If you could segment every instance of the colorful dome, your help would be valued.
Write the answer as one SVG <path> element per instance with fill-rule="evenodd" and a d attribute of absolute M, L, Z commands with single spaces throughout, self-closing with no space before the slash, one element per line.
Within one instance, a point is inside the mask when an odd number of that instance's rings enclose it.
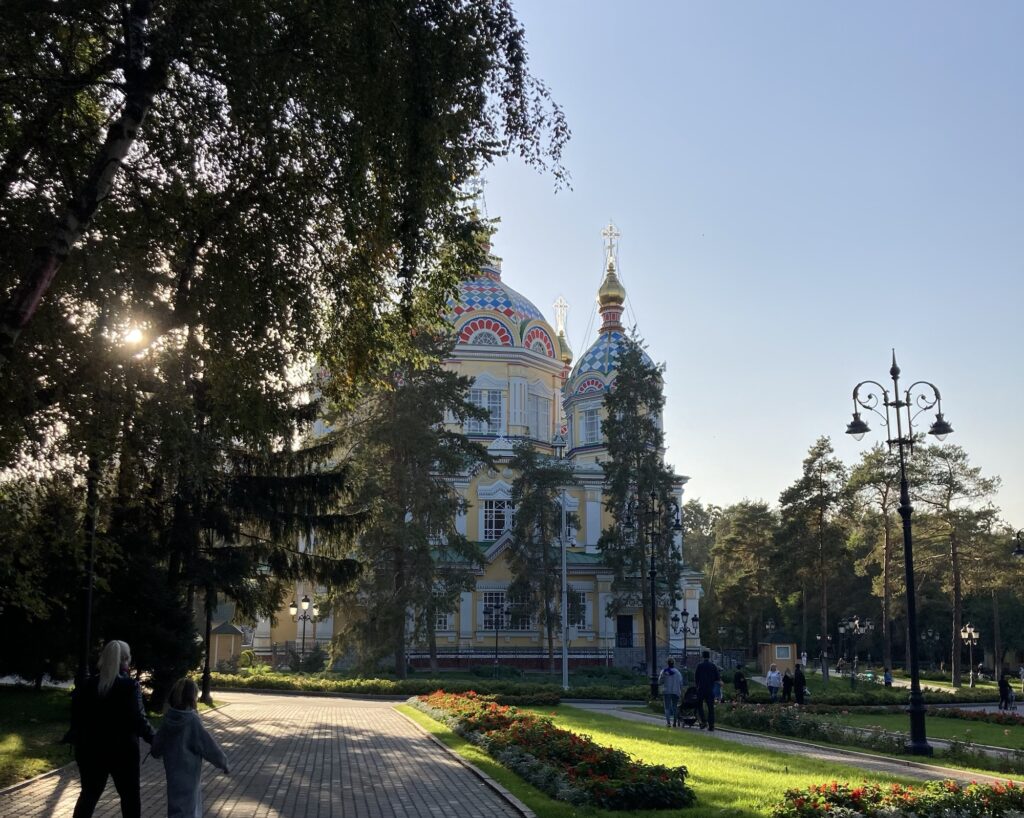
<path fill-rule="evenodd" d="M 560 360 L 562 353 L 557 337 L 536 306 L 523 296 L 502 282 L 499 267 L 496 260 L 482 268 L 476 276 L 460 283 L 458 298 L 449 300 L 447 319 L 455 327 L 458 343 L 476 346 L 522 347 L 553 360 Z"/>
<path fill-rule="evenodd" d="M 467 317 L 467 313 L 478 311 L 491 311 L 499 313 L 517 325 L 533 320 L 544 320 L 543 315 L 533 303 L 502 282 L 499 271 L 496 266 L 488 266 L 481 269 L 478 275 L 460 283 L 458 299 L 449 300 L 449 320 L 455 323 Z"/>
<path fill-rule="evenodd" d="M 588 350 L 581 356 L 569 377 L 567 397 L 590 392 L 607 390 L 612 381 L 620 353 L 627 340 L 625 334 L 617 329 L 606 332 L 602 332 Z M 654 365 L 645 351 L 643 355 L 646 363 Z"/>

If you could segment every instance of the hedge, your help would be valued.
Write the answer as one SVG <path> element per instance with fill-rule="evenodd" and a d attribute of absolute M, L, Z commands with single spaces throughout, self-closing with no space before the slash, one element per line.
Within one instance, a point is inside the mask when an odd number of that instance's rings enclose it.
<path fill-rule="evenodd" d="M 1024 789 L 1010 782 L 987 785 L 972 783 L 966 786 L 948 780 L 927 782 L 921 786 L 883 785 L 866 783 L 857 785 L 836 782 L 789 790 L 785 794 L 784 801 L 774 808 L 771 818 L 809 818 L 813 815 L 852 818 L 1020 818 L 1024 815 Z"/>

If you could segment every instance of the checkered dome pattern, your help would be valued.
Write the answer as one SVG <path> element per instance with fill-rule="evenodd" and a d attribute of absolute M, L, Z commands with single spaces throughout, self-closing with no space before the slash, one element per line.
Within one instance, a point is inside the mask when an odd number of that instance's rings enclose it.
<path fill-rule="evenodd" d="M 620 331 L 614 330 L 607 332 L 602 332 L 588 350 L 583 354 L 574 367 L 569 379 L 570 389 L 569 395 L 575 393 L 585 379 L 590 380 L 594 373 L 600 374 L 607 386 L 615 370 L 618 357 L 625 342 L 625 335 Z M 644 352 L 644 357 L 648 363 L 652 363 L 650 358 Z"/>
<path fill-rule="evenodd" d="M 534 304 L 506 285 L 495 276 L 482 272 L 476 277 L 461 283 L 458 300 L 449 300 L 449 320 L 456 321 L 467 313 L 480 310 L 494 311 L 506 316 L 518 325 L 534 319 L 544 320 L 543 316 Z"/>

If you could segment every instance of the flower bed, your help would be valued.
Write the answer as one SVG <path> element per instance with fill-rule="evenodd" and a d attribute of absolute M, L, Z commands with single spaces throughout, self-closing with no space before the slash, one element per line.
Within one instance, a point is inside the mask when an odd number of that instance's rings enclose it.
<path fill-rule="evenodd" d="M 774 807 L 772 818 L 803 818 L 807 816 L 827 816 L 850 818 L 1021 818 L 1024 814 L 1024 789 L 1012 783 L 985 785 L 973 783 L 964 787 L 952 781 L 934 781 L 915 787 L 869 784 L 856 785 L 834 782 L 786 791 L 784 802 Z"/>
<path fill-rule="evenodd" d="M 933 708 L 928 710 L 928 718 L 935 718 L 958 719 L 969 721 L 980 722 L 1008 726 L 1017 726 L 1024 723 L 1024 718 L 1011 711 L 999 711 L 994 713 L 983 711 L 966 710 L 957 708 Z"/>
<path fill-rule="evenodd" d="M 554 798 L 577 805 L 586 805 L 611 810 L 659 809 L 686 807 L 695 801 L 695 793 L 685 782 L 688 772 L 684 766 L 672 767 L 644 764 L 633 760 L 625 752 L 597 744 L 589 738 L 555 727 L 550 720 L 496 702 L 492 698 L 471 692 L 463 694 L 437 691 L 411 699 L 409 703 L 449 726 L 453 731 L 475 744 L 531 784 Z"/>

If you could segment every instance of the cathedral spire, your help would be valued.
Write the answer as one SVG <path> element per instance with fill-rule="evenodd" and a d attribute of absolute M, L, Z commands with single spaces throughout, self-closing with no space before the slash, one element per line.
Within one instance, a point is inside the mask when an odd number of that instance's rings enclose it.
<path fill-rule="evenodd" d="M 598 294 L 599 311 L 603 320 L 600 332 L 622 331 L 621 319 L 626 293 L 622 284 L 617 275 L 617 241 L 622 234 L 610 220 L 608 225 L 600 232 L 605 240 L 605 275 Z"/>

